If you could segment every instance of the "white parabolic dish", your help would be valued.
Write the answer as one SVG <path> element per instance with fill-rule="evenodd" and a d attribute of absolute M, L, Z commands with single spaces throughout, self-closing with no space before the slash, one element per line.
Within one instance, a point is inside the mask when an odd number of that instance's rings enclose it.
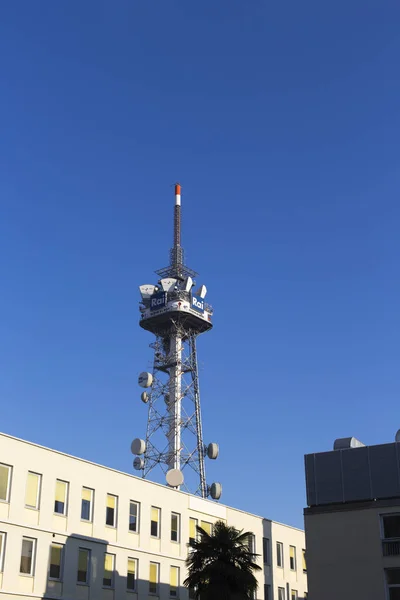
<path fill-rule="evenodd" d="M 183 484 L 184 478 L 182 471 L 181 471 L 177 469 L 172 469 L 167 472 L 166 477 L 167 484 L 171 487 L 178 487 Z"/>

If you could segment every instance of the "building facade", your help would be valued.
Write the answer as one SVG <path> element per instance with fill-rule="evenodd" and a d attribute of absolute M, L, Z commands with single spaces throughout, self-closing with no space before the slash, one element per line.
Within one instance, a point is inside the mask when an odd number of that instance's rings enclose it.
<path fill-rule="evenodd" d="M 197 523 L 210 532 L 216 520 L 222 520 L 234 527 L 254 532 L 252 543 L 263 570 L 257 573 L 259 586 L 257 600 L 299 600 L 305 597 L 306 577 L 302 569 L 303 532 L 244 512 L 12 437 L 0 433 L 0 599 L 19 600 L 30 598 L 74 600 L 166 600 L 172 598 L 188 599 L 192 594 L 182 584 L 187 575 L 185 564 L 189 539 L 195 536 Z"/>
<path fill-rule="evenodd" d="M 352 437 L 344 440 L 336 440 L 334 451 L 308 455 L 305 458 L 308 508 L 305 509 L 305 521 L 309 593 L 310 600 L 396 600 L 400 600 L 400 442 L 366 447 Z"/>

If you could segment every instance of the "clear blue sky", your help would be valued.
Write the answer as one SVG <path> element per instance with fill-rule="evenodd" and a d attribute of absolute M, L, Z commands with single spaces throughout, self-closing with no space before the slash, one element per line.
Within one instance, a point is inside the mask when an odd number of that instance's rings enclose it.
<path fill-rule="evenodd" d="M 131 472 L 130 440 L 145 433 L 146 411 L 139 398 L 137 374 L 151 364 L 150 335 L 138 328 L 138 284 L 154 281 L 153 271 L 166 265 L 172 240 L 173 182 L 180 180 L 183 187 L 183 241 L 189 265 L 200 273 L 215 309 L 215 330 L 199 339 L 204 438 L 221 443 L 221 459 L 209 466 L 209 480 L 223 481 L 223 502 L 301 527 L 304 497 L 303 453 L 328 450 L 336 437 L 355 435 L 368 444 L 392 441 L 400 424 L 399 341 L 399 270 L 400 6 L 393 0 L 320 2 L 242 0 L 166 1 L 15 0 L 2 3 L 0 14 L 0 279 L 0 397 L 3 405 L 1 431 Z"/>

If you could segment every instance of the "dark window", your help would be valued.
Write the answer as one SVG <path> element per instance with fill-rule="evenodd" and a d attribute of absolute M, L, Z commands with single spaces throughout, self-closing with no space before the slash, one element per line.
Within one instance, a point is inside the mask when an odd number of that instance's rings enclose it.
<path fill-rule="evenodd" d="M 272 600 L 271 595 L 271 586 L 267 584 L 265 584 L 264 587 L 264 592 L 265 600 Z"/>
<path fill-rule="evenodd" d="M 81 515 L 81 519 L 89 521 L 90 519 L 90 501 L 86 500 L 82 500 Z"/>
<path fill-rule="evenodd" d="M 400 515 L 392 515 L 390 516 L 384 516 L 383 518 L 384 534 L 384 538 L 388 539 L 389 538 L 400 538 Z"/>
<path fill-rule="evenodd" d="M 390 585 L 396 584 L 400 584 L 400 568 L 395 568 L 391 569 L 387 569 L 386 571 L 387 583 Z"/>
<path fill-rule="evenodd" d="M 114 515 L 115 513 L 114 508 L 108 507 L 107 506 L 106 513 L 106 525 L 113 526 L 114 526 Z"/>
<path fill-rule="evenodd" d="M 135 502 L 130 502 L 129 526 L 129 528 L 130 532 L 137 532 L 138 530 L 138 504 Z"/>
<path fill-rule="evenodd" d="M 269 553 L 269 539 L 267 538 L 263 538 L 263 562 L 268 565 L 270 564 Z"/>

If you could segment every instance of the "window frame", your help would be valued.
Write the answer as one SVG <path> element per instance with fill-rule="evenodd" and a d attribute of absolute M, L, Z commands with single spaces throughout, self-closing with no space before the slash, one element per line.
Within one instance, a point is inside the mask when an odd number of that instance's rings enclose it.
<path fill-rule="evenodd" d="M 283 569 L 284 567 L 283 545 L 283 543 L 278 541 L 277 541 L 276 544 L 276 566 Z M 280 554 L 280 564 L 278 559 L 279 557 Z M 280 553 L 278 551 L 278 546 L 280 549 Z"/>
<path fill-rule="evenodd" d="M 175 599 L 179 598 L 180 578 L 180 569 L 178 566 L 174 565 L 170 565 L 170 573 L 169 594 L 169 598 L 173 598 Z M 175 569 L 177 574 L 177 582 L 175 596 L 172 592 L 171 587 L 171 577 L 172 569 Z"/>
<path fill-rule="evenodd" d="M 48 578 L 49 581 L 63 581 L 64 561 L 64 544 L 63 544 L 56 542 L 51 542 L 50 547 Z M 50 576 L 51 570 L 51 552 L 53 547 L 58 547 L 61 549 L 60 562 L 60 575 L 58 578 Z"/>
<path fill-rule="evenodd" d="M 106 511 L 105 526 L 108 527 L 115 529 L 117 528 L 118 518 L 117 519 L 118 507 L 118 496 L 108 493 L 106 495 L 106 500 L 110 497 L 114 498 L 115 500 L 114 515 L 113 524 L 111 525 L 107 523 L 107 518 L 108 516 L 107 509 L 111 507 L 107 507 L 107 500 L 106 503 Z"/>
<path fill-rule="evenodd" d="M 85 522 L 86 523 L 93 523 L 94 501 L 95 490 L 91 488 L 84 486 L 82 486 L 81 493 L 81 521 Z M 83 497 L 83 492 L 84 490 L 89 491 L 91 494 L 90 504 L 89 515 L 89 519 L 87 519 L 82 516 L 83 508 L 83 502 L 87 502 Z"/>
<path fill-rule="evenodd" d="M 263 537 L 263 564 L 266 565 L 270 565 L 270 539 L 266 537 Z"/>
<path fill-rule="evenodd" d="M 88 586 L 90 585 L 91 569 L 91 549 L 84 547 L 79 547 L 78 550 L 78 555 L 77 572 L 76 583 L 77 585 Z M 87 556 L 87 561 L 86 580 L 84 581 L 79 581 L 78 576 L 79 578 L 79 556 L 81 551 L 85 552 Z"/>
<path fill-rule="evenodd" d="M 149 565 L 149 588 L 148 595 L 154 596 L 158 596 L 159 594 L 160 580 L 160 563 L 155 562 L 150 560 Z M 156 591 L 154 591 L 154 592 L 150 590 L 150 585 L 151 587 L 152 583 L 150 580 L 151 565 L 155 565 L 156 567 Z"/>
<path fill-rule="evenodd" d="M 197 527 L 198 525 L 198 519 L 197 519 L 193 517 L 189 517 L 189 544 L 193 539 L 193 541 L 197 541 L 198 537 Z M 195 536 L 194 538 L 190 536 L 190 528 L 191 522 L 194 522 L 194 530 Z"/>
<path fill-rule="evenodd" d="M 140 523 L 139 518 L 140 520 L 140 503 L 136 501 L 130 499 L 129 504 L 129 516 L 128 531 L 131 533 L 135 533 L 135 534 L 139 533 L 139 529 Z M 135 530 L 131 529 L 131 506 L 132 504 L 136 505 L 136 517 Z"/>
<path fill-rule="evenodd" d="M 181 514 L 173 511 L 171 513 L 171 529 L 170 534 L 171 542 L 176 543 L 180 543 L 180 539 L 181 535 L 180 536 L 181 524 Z M 173 529 L 173 525 L 172 523 L 173 517 L 176 517 L 177 523 L 176 535 L 177 539 L 175 541 L 173 538 L 173 533 L 176 531 Z"/>
<path fill-rule="evenodd" d="M 131 593 L 137 593 L 138 570 L 138 559 L 133 557 L 128 556 L 127 559 L 127 577 L 126 592 Z M 129 588 L 128 586 L 129 566 L 129 561 L 133 561 L 135 565 L 134 580 L 134 586 L 133 588 Z"/>
<path fill-rule="evenodd" d="M 285 588 L 283 587 L 278 587 L 278 600 L 285 600 Z"/>
<path fill-rule="evenodd" d="M 298 600 L 298 591 L 294 589 L 291 589 L 291 600 Z"/>
<path fill-rule="evenodd" d="M 297 564 L 296 547 L 292 545 L 290 545 L 289 548 L 289 566 L 290 570 L 294 572 L 297 571 Z M 293 548 L 294 553 L 293 554 L 293 558 L 291 555 L 291 551 Z M 292 560 L 293 562 L 293 568 L 292 565 Z"/>
<path fill-rule="evenodd" d="M 0 547 L 0 572 L 1 574 L 4 570 L 5 551 L 6 545 L 7 533 L 2 531 L 0 533 L 1 538 Z"/>
<path fill-rule="evenodd" d="M 5 467 L 8 471 L 8 478 L 7 483 L 6 498 L 4 499 L 0 498 L 0 502 L 4 503 L 8 503 L 10 502 L 11 484 L 13 470 L 13 466 L 4 463 L 0 463 L 0 467 Z"/>
<path fill-rule="evenodd" d="M 19 575 L 21 576 L 30 577 L 34 577 L 35 571 L 36 552 L 37 548 L 37 538 L 33 538 L 29 536 L 22 536 L 21 550 L 20 555 L 20 564 Z M 23 545 L 24 541 L 28 541 L 32 542 L 32 550 L 31 565 L 30 572 L 28 573 L 23 573 L 21 570 L 21 564 L 23 555 L 22 554 Z"/>
<path fill-rule="evenodd" d="M 302 551 L 302 569 L 303 573 L 307 574 L 307 564 L 306 549 L 303 548 Z"/>
<path fill-rule="evenodd" d="M 25 501 L 24 505 L 26 509 L 27 508 L 31 510 L 39 510 L 40 508 L 40 498 L 41 494 L 42 478 L 42 474 L 33 471 L 29 471 L 28 470 L 27 475 L 25 490 Z M 34 475 L 38 477 L 38 483 L 36 497 L 36 502 L 35 506 L 30 505 L 26 503 L 27 497 L 26 499 L 28 488 L 29 475 Z"/>
<path fill-rule="evenodd" d="M 265 600 L 272 600 L 271 591 L 271 585 L 269 584 L 264 584 L 264 596 Z"/>
<path fill-rule="evenodd" d="M 112 553 L 106 552 L 104 553 L 103 574 L 103 582 L 102 587 L 105 589 L 114 589 L 115 585 L 115 573 L 116 555 Z M 112 557 L 111 583 L 106 585 L 105 581 L 105 577 L 106 557 L 108 556 Z"/>
<path fill-rule="evenodd" d="M 58 479 L 57 477 L 56 481 L 56 485 L 54 497 L 54 514 L 58 516 L 62 516 L 67 517 L 68 515 L 68 511 L 69 489 L 69 482 L 64 480 Z M 56 502 L 59 502 L 56 500 L 57 484 L 58 482 L 66 484 L 65 485 L 65 495 L 64 506 L 64 510 L 65 511 L 61 512 L 56 511 Z"/>
<path fill-rule="evenodd" d="M 160 539 L 161 535 L 161 508 L 153 506 L 151 506 L 150 509 L 150 537 L 154 538 L 155 539 Z M 158 511 L 158 521 L 153 521 L 152 518 L 152 513 L 153 509 Z M 152 534 L 152 525 L 153 523 L 157 523 L 157 535 Z"/>

